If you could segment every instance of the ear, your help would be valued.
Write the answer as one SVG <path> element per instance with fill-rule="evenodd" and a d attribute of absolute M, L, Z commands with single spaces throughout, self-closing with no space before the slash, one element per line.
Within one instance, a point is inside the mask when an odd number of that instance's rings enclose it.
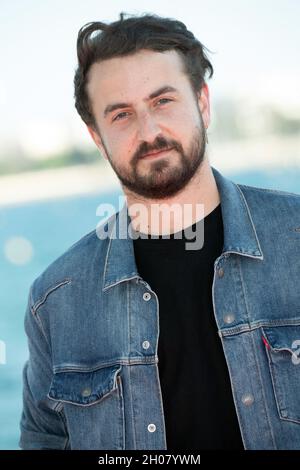
<path fill-rule="evenodd" d="M 107 160 L 108 160 L 108 157 L 101 138 L 98 132 L 95 131 L 92 127 L 87 125 L 86 128 L 87 126 L 88 131 L 96 145 L 99 149 L 102 156 Z"/>
<path fill-rule="evenodd" d="M 206 130 L 209 126 L 210 122 L 210 101 L 209 90 L 208 86 L 205 82 L 202 87 L 200 92 L 197 93 L 198 97 L 198 103 L 200 111 L 202 115 L 203 120 Z"/>

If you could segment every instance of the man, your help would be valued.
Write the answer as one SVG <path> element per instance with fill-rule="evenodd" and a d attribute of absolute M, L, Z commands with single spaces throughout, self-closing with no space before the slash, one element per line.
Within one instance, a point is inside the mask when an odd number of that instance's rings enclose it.
<path fill-rule="evenodd" d="M 299 280 L 300 272 L 300 197 L 294 194 L 234 184 L 210 166 L 206 151 L 206 130 L 210 123 L 210 100 L 205 75 L 214 72 L 202 45 L 181 22 L 152 15 L 126 18 L 121 14 L 120 20 L 108 25 L 98 22 L 85 25 L 78 35 L 78 67 L 74 79 L 76 107 L 101 153 L 110 163 L 121 183 L 126 201 L 123 208 L 100 227 L 83 237 L 46 269 L 31 285 L 25 322 L 29 343 L 30 357 L 24 368 L 24 406 L 21 423 L 20 448 L 95 449 L 166 449 L 174 451 L 208 449 L 300 449 L 300 372 L 298 348 L 300 341 Z M 200 243 L 193 244 L 187 232 L 201 236 Z M 124 220 L 127 236 L 123 237 Z"/>

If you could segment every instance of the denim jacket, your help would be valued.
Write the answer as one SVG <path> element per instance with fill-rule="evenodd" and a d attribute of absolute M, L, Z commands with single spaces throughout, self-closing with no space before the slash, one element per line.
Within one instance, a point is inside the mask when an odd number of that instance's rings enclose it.
<path fill-rule="evenodd" d="M 96 228 L 73 245 L 41 273 L 31 285 L 25 319 L 25 326 L 29 347 L 29 360 L 25 363 L 23 373 L 23 410 L 21 420 L 20 447 L 26 449 L 142 449 L 167 449 L 163 404 L 158 371 L 159 305 L 157 295 L 137 272 L 132 238 L 111 235 L 122 211 L 102 224 L 109 229 L 107 238 L 99 238 Z M 234 183 L 212 168 L 220 195 L 224 230 L 224 245 L 221 255 L 215 260 L 212 293 L 214 314 L 229 373 L 236 412 L 245 449 L 300 449 L 300 196 L 292 193 L 252 187 Z M 145 340 L 150 347 L 144 349 Z"/>

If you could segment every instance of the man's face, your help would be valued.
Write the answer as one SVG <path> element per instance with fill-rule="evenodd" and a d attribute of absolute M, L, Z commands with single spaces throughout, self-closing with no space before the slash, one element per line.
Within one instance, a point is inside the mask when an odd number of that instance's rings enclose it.
<path fill-rule="evenodd" d="M 132 55 L 109 59 L 92 65 L 89 74 L 88 92 L 100 135 L 89 127 L 89 132 L 105 158 L 107 158 L 125 189 L 145 198 L 162 199 L 173 196 L 183 189 L 196 173 L 205 157 L 206 132 L 209 122 L 209 98 L 207 85 L 203 86 L 201 95 L 196 96 L 184 71 L 181 59 L 176 51 L 166 51 L 162 53 L 146 50 L 142 50 Z M 158 154 L 147 155 L 153 152 Z"/>

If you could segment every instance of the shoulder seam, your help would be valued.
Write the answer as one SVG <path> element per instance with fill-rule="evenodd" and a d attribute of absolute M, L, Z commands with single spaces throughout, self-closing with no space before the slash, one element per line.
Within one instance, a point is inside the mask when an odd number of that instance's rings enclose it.
<path fill-rule="evenodd" d="M 258 191 L 269 193 L 272 193 L 285 196 L 293 196 L 300 197 L 300 194 L 295 193 L 291 192 L 274 189 L 258 187 L 242 184 L 236 183 L 240 188 L 244 188 L 243 187 Z"/>

